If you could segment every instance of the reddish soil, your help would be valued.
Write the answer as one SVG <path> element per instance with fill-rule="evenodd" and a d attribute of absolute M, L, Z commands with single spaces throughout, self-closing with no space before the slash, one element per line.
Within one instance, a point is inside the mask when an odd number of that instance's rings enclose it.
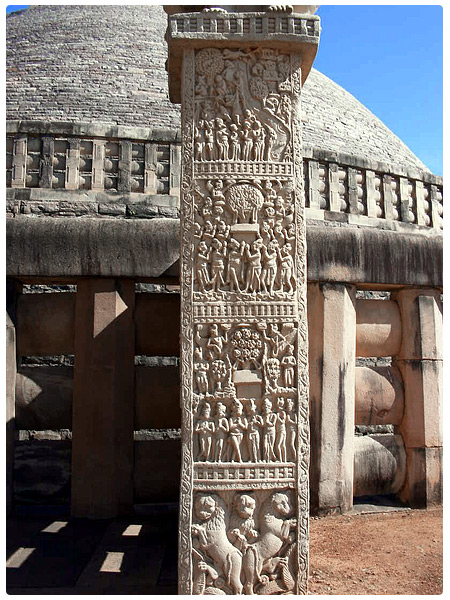
<path fill-rule="evenodd" d="M 401 595 L 434 595 L 443 593 L 443 508 L 424 510 L 410 510 L 394 512 L 345 516 L 343 515 L 312 519 L 311 524 L 309 593 L 313 595 L 363 595 L 378 594 Z"/>

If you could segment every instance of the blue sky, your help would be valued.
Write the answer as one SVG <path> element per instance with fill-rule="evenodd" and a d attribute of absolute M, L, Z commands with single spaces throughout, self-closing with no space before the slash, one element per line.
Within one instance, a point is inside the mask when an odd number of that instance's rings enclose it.
<path fill-rule="evenodd" d="M 443 175 L 443 117 L 442 110 L 443 78 L 443 8 L 436 5 L 321 5 L 318 12 L 322 20 L 322 34 L 320 46 L 314 66 L 350 92 L 365 105 L 408 145 L 411 149 L 435 174 Z M 7 12 L 26 7 L 23 5 L 8 5 Z"/>

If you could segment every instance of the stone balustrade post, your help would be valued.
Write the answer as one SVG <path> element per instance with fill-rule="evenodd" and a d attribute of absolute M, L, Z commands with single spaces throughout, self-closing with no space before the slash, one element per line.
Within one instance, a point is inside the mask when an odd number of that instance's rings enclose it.
<path fill-rule="evenodd" d="M 75 319 L 75 359 L 73 391 L 72 494 L 72 514 L 76 517 L 109 518 L 132 512 L 133 498 L 134 362 L 135 349 L 134 338 L 134 305 L 135 299 L 134 280 L 96 279 L 79 280 L 77 287 Z"/>
<path fill-rule="evenodd" d="M 430 289 L 404 289 L 395 294 L 395 298 L 399 305 L 402 322 L 402 344 L 396 359 L 404 380 L 405 412 L 399 431 L 404 439 L 407 455 L 407 483 L 401 494 L 402 499 L 412 507 L 423 508 L 442 503 L 442 445 L 443 441 L 442 350 L 442 308 L 439 290 Z"/>
<path fill-rule="evenodd" d="M 182 105 L 181 257 L 181 361 L 182 457 L 179 553 L 179 594 L 299 594 L 307 592 L 309 497 L 308 469 L 309 457 L 307 328 L 306 311 L 306 242 L 300 92 L 316 52 L 320 19 L 312 15 L 291 15 L 287 11 L 230 13 L 213 10 L 191 14 L 174 14 L 169 19 L 169 85 L 172 100 Z"/>
<path fill-rule="evenodd" d="M 317 514 L 349 512 L 353 505 L 353 454 L 355 407 L 355 360 L 356 330 L 355 287 L 342 284 L 315 284 L 308 284 L 309 357 L 310 367 L 311 450 L 311 504 L 313 512 Z"/>

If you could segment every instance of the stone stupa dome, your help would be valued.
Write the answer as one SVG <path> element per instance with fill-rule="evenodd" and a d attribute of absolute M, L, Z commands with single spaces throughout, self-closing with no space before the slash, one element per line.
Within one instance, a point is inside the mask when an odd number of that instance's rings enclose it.
<path fill-rule="evenodd" d="M 180 108 L 169 101 L 166 67 L 167 50 L 164 38 L 167 17 L 161 6 L 50 5 L 32 7 L 7 16 L 7 119 L 82 122 L 97 122 L 148 127 L 178 127 L 180 122 Z M 306 146 L 410 168 L 430 171 L 398 137 L 352 95 L 323 74 L 313 69 L 303 89 L 304 141 Z"/>

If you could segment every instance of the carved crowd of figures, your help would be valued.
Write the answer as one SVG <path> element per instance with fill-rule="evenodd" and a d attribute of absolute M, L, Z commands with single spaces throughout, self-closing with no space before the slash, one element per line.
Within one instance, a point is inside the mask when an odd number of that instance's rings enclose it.
<path fill-rule="evenodd" d="M 268 398 L 262 400 L 259 406 L 254 398 L 246 399 L 235 399 L 229 402 L 229 409 L 224 402 L 216 401 L 213 409 L 211 403 L 203 402 L 199 405 L 194 424 L 194 433 L 198 440 L 198 448 L 197 461 L 214 462 L 281 462 L 296 461 L 297 410 L 293 398 L 278 396 L 274 403 Z"/>
<path fill-rule="evenodd" d="M 284 161 L 290 159 L 290 119 L 292 104 L 289 80 L 290 70 L 290 60 L 288 56 L 274 50 L 260 49 L 246 51 L 225 49 L 206 48 L 198 52 L 196 58 L 196 80 L 195 87 L 196 111 L 196 124 L 194 133 L 195 161 Z"/>
<path fill-rule="evenodd" d="M 270 297 L 293 293 L 295 286 L 294 259 L 296 236 L 293 202 L 288 187 L 270 180 L 259 182 L 225 181 L 217 179 L 205 182 L 205 193 L 197 188 L 196 217 L 194 227 L 194 241 L 196 245 L 195 272 L 196 290 L 204 294 L 235 292 L 239 294 L 263 294 Z M 244 231 L 234 226 L 248 224 Z"/>
<path fill-rule="evenodd" d="M 246 461 L 256 462 L 293 461 L 296 457 L 295 443 L 296 439 L 297 417 L 295 401 L 295 373 L 297 361 L 295 355 L 295 328 L 293 323 L 284 323 L 282 327 L 275 323 L 260 322 L 253 326 L 233 326 L 229 324 L 198 326 L 195 333 L 196 346 L 194 350 L 194 432 L 197 442 L 196 460 L 209 462 Z M 235 380 L 239 373 L 251 374 L 256 385 L 257 398 L 238 398 Z"/>
<path fill-rule="evenodd" d="M 290 493 L 285 491 L 274 491 L 268 493 L 263 501 L 260 493 L 255 495 L 250 492 L 236 493 L 229 504 L 217 493 L 197 493 L 194 499 L 194 513 L 195 519 L 192 527 L 194 575 L 194 594 L 205 595 L 244 594 L 248 595 L 259 594 L 264 595 L 292 593 L 294 588 L 293 566 L 296 547 L 295 536 L 296 520 L 293 516 L 294 506 Z"/>

